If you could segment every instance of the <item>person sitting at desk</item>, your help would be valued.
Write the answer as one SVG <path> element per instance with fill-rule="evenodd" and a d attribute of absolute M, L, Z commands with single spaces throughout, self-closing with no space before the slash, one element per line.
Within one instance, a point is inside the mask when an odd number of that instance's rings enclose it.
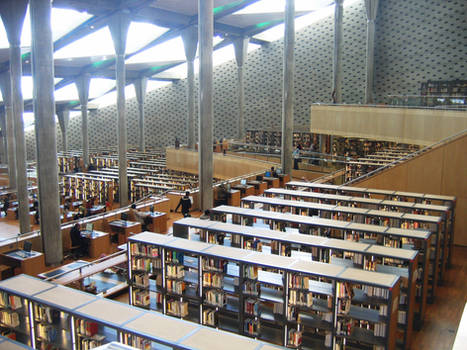
<path fill-rule="evenodd" d="M 132 221 L 141 223 L 143 231 L 147 231 L 149 226 L 151 222 L 150 217 L 150 213 L 143 213 L 137 210 L 135 204 L 132 204 L 129 211 L 128 216 L 129 221 Z"/>
<path fill-rule="evenodd" d="M 5 199 L 3 205 L 3 210 L 5 214 L 6 217 L 7 214 L 7 210 L 9 209 L 10 205 L 10 195 L 8 194 Z"/>
<path fill-rule="evenodd" d="M 277 178 L 278 176 L 278 175 L 274 167 L 272 165 L 271 170 L 271 177 L 273 177 Z"/>
<path fill-rule="evenodd" d="M 190 216 L 189 213 L 191 206 L 192 206 L 190 196 L 189 198 L 190 192 L 188 191 L 186 191 L 185 196 L 181 197 L 179 202 L 176 208 L 175 209 L 175 213 L 181 205 L 181 213 L 186 217 Z"/>
<path fill-rule="evenodd" d="M 75 249 L 78 256 L 84 256 L 88 254 L 88 240 L 81 235 L 80 225 L 81 224 L 77 223 L 71 228 L 70 235 L 72 247 L 79 247 Z"/>

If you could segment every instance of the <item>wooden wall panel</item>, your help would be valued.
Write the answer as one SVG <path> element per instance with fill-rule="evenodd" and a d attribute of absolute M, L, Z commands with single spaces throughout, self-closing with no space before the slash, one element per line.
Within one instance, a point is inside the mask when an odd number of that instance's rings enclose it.
<path fill-rule="evenodd" d="M 455 244 L 467 246 L 467 135 L 465 132 L 463 135 L 445 144 L 433 149 L 418 157 L 389 169 L 385 170 L 378 174 L 352 185 L 368 188 L 390 189 L 403 191 L 450 195 L 456 196 L 457 201 L 456 206 L 456 218 L 454 240 Z"/>
<path fill-rule="evenodd" d="M 406 190 L 410 189 L 411 192 L 430 193 L 434 193 L 438 194 L 441 193 L 441 181 L 443 169 L 442 165 L 443 161 L 444 150 L 440 148 L 422 155 L 416 159 L 416 161 L 407 162 L 405 165 L 407 168 L 407 185 Z"/>
<path fill-rule="evenodd" d="M 312 105 L 310 118 L 311 132 L 324 134 L 354 137 L 363 137 L 374 139 L 424 145 L 429 145 L 452 135 L 467 128 L 467 111 L 445 111 L 433 109 L 398 108 L 382 106 L 374 107 L 352 105 L 346 106 Z"/>

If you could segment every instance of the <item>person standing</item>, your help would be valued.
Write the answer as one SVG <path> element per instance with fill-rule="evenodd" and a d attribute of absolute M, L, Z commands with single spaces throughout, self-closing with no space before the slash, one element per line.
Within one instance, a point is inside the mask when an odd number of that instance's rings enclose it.
<path fill-rule="evenodd" d="M 295 150 L 294 150 L 292 154 L 294 161 L 294 169 L 296 170 L 300 169 L 298 167 L 298 164 L 300 160 L 300 149 L 298 145 Z"/>
<path fill-rule="evenodd" d="M 190 192 L 188 191 L 186 191 L 185 195 L 182 197 L 181 197 L 179 202 L 176 208 L 175 209 L 175 213 L 181 205 L 181 212 L 184 216 L 185 217 L 190 216 L 189 213 L 191 206 L 192 206 L 190 196 L 189 198 Z"/>

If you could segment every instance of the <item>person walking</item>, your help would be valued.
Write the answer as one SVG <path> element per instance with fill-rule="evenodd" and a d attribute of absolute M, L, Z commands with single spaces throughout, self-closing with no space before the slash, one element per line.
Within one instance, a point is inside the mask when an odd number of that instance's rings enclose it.
<path fill-rule="evenodd" d="M 190 197 L 189 198 L 190 192 L 188 191 L 186 191 L 185 195 L 182 197 L 181 197 L 179 202 L 176 208 L 175 207 L 175 211 L 176 213 L 178 209 L 181 205 L 181 213 L 186 217 L 190 216 L 189 212 L 192 205 Z"/>

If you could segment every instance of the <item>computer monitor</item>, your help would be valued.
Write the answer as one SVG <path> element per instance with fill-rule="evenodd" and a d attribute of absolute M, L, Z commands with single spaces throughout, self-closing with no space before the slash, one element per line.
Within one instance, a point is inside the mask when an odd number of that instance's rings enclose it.
<path fill-rule="evenodd" d="M 121 220 L 127 221 L 128 219 L 128 213 L 121 213 Z"/>
<path fill-rule="evenodd" d="M 282 172 L 283 171 L 279 168 L 277 169 L 276 170 L 277 175 L 280 175 Z"/>
<path fill-rule="evenodd" d="M 265 173 L 265 177 L 271 177 L 271 173 L 272 172 L 268 171 Z"/>
<path fill-rule="evenodd" d="M 32 242 L 28 241 L 25 241 L 23 245 L 23 250 L 26 252 L 30 253 L 32 249 Z"/>
<path fill-rule="evenodd" d="M 242 179 L 240 182 L 241 185 L 246 185 L 247 183 L 246 179 Z"/>
<path fill-rule="evenodd" d="M 93 224 L 91 223 L 87 223 L 85 227 L 85 230 L 91 232 L 93 231 Z"/>

